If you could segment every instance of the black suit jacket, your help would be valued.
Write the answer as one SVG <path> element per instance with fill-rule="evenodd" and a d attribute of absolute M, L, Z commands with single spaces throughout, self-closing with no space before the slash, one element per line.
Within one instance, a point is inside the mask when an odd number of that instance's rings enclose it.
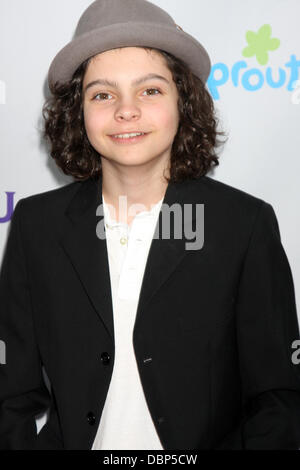
<path fill-rule="evenodd" d="M 169 183 L 163 204 L 204 204 L 204 246 L 198 250 L 186 250 L 186 238 L 153 238 L 142 283 L 133 335 L 135 356 L 148 407 L 164 449 L 298 449 L 300 445 L 300 367 L 292 361 L 292 344 L 299 336 L 293 281 L 289 263 L 281 243 L 277 220 L 272 206 L 263 200 L 206 176 L 181 183 Z M 114 366 L 114 335 L 112 301 L 106 240 L 96 237 L 97 208 L 102 202 L 102 178 L 96 181 L 75 182 L 61 188 L 20 199 L 15 207 L 1 269 L 0 288 L 0 338 L 6 343 L 6 364 L 0 365 L 0 449 L 91 449 L 101 417 Z M 49 408 L 49 419 L 37 436 L 35 416 Z M 51 383 L 51 394 L 43 379 L 42 365 Z"/>

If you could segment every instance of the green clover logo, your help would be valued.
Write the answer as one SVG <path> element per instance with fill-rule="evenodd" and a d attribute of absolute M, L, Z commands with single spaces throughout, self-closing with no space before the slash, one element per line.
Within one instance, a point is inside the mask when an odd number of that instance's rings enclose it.
<path fill-rule="evenodd" d="M 257 60 L 260 65 L 265 65 L 268 63 L 269 57 L 268 51 L 273 51 L 279 48 L 280 42 L 279 38 L 271 38 L 271 27 L 268 23 L 259 28 L 257 33 L 250 31 L 246 31 L 246 39 L 249 45 L 243 49 L 242 54 L 245 57 L 251 57 L 256 56 Z"/>

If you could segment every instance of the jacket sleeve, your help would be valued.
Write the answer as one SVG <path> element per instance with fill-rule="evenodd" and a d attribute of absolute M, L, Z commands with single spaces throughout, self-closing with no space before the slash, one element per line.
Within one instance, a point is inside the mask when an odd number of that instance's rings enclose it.
<path fill-rule="evenodd" d="M 241 421 L 237 427 L 218 444 L 217 449 L 300 449 L 300 366 L 292 360 L 293 350 L 292 345 L 295 340 L 299 340 L 299 327 L 296 308 L 294 286 L 290 266 L 282 244 L 277 219 L 272 206 L 262 200 L 254 226 L 247 251 L 240 281 L 236 307 L 236 329 L 244 411 Z"/>
<path fill-rule="evenodd" d="M 35 416 L 46 410 L 50 403 L 50 394 L 43 379 L 41 363 L 33 325 L 30 294 L 26 266 L 26 255 L 23 245 L 21 226 L 23 200 L 19 200 L 16 206 L 11 221 L 10 230 L 0 272 L 0 338 L 5 348 L 5 360 L 0 365 L 0 450 L 20 450 L 34 447 L 37 435 Z"/>

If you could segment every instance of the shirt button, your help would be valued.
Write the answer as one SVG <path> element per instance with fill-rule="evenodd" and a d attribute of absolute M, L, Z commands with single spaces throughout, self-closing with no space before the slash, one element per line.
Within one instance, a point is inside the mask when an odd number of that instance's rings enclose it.
<path fill-rule="evenodd" d="M 127 238 L 126 237 L 122 237 L 120 240 L 120 243 L 123 245 L 127 243 Z"/>

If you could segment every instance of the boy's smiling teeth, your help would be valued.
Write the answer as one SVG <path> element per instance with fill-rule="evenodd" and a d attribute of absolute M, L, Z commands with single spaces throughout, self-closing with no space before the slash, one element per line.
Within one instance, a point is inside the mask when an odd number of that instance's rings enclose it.
<path fill-rule="evenodd" d="M 142 132 L 141 132 L 138 132 L 134 133 L 128 133 L 112 135 L 112 137 L 119 138 L 129 138 L 142 135 L 146 134 Z"/>

